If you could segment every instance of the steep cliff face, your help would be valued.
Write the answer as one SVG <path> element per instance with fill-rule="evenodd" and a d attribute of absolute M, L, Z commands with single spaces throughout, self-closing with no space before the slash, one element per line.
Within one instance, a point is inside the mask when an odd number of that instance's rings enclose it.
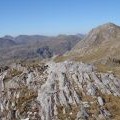
<path fill-rule="evenodd" d="M 59 63 L 50 62 L 33 68 L 28 68 L 17 65 L 11 67 L 7 70 L 1 73 L 0 78 L 1 85 L 0 88 L 1 97 L 0 100 L 1 105 L 0 109 L 1 113 L 1 119 L 4 120 L 101 120 L 105 119 L 118 120 L 120 114 L 119 110 L 120 110 L 119 104 L 120 100 L 120 81 L 114 74 L 110 73 L 101 73 L 97 72 L 95 67 L 92 65 L 76 62 L 68 61 L 63 62 Z"/>

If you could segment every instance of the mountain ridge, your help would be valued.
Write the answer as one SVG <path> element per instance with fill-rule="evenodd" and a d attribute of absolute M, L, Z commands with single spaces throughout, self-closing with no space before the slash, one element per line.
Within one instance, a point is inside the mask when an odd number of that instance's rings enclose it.
<path fill-rule="evenodd" d="M 21 60 L 33 59 L 37 58 L 40 59 L 47 58 L 48 56 L 52 57 L 54 55 L 61 55 L 65 53 L 67 51 L 71 50 L 73 46 L 77 44 L 83 37 L 83 36 L 81 37 L 77 35 L 60 35 L 56 37 L 52 37 L 39 35 L 31 35 L 33 36 L 25 35 L 21 35 L 14 38 L 15 37 L 9 36 L 8 35 L 0 39 L 11 38 L 12 40 L 10 41 L 13 41 L 17 44 L 8 48 L 8 47 L 1 48 L 3 49 L 1 50 L 0 51 L 0 62 L 11 61 L 16 61 L 20 59 Z"/>
<path fill-rule="evenodd" d="M 119 53 L 120 51 L 119 52 L 120 42 L 120 27 L 112 23 L 106 23 L 108 24 L 104 24 L 97 27 L 91 30 L 85 38 L 76 44 L 73 48 L 68 54 L 68 56 L 71 56 L 76 57 L 78 54 L 79 59 L 81 59 L 81 58 L 88 61 L 98 61 L 102 59 L 107 59 L 107 61 L 110 57 L 112 59 L 116 58 L 119 59 L 120 57 Z"/>
<path fill-rule="evenodd" d="M 13 40 L 9 39 L 0 38 L 0 48 L 4 48 L 7 47 L 5 48 L 10 47 L 17 45 Z"/>

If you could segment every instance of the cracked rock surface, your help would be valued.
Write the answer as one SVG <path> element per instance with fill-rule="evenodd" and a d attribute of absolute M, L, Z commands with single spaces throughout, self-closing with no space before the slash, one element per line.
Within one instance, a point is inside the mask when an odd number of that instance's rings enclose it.
<path fill-rule="evenodd" d="M 47 62 L 46 64 L 40 65 L 34 68 L 23 67 L 20 65 L 12 66 L 7 70 L 0 73 L 0 120 L 107 120 L 105 119 L 112 120 L 116 120 L 120 117 L 119 115 L 120 107 L 116 105 L 120 100 L 120 79 L 115 76 L 114 74 L 110 73 L 101 73 L 97 72 L 95 67 L 89 64 L 85 64 L 81 62 L 66 61 L 61 63 Z"/>

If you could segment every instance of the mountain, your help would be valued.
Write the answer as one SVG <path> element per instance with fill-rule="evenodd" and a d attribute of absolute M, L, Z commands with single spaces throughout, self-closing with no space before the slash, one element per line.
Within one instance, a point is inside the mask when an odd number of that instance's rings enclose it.
<path fill-rule="evenodd" d="M 0 62 L 19 60 L 23 60 L 39 58 L 41 59 L 46 58 L 52 57 L 54 55 L 61 55 L 70 50 L 83 38 L 83 36 L 73 35 L 61 35 L 54 37 L 45 36 L 39 35 L 30 36 L 26 35 L 21 35 L 16 37 L 6 36 L 3 38 L 1 39 L 9 38 L 13 39 L 10 41 L 14 41 L 18 45 L 7 48 L 9 47 L 4 47 L 4 49 L 0 50 Z"/>
<path fill-rule="evenodd" d="M 1 38 L 12 40 L 16 39 L 14 37 L 9 35 L 5 35 L 4 37 Z"/>
<path fill-rule="evenodd" d="M 27 39 L 22 36 L 18 43 L 14 38 L 13 40 L 17 42 L 17 44 L 10 47 L 6 47 L 0 50 L 0 62 L 4 63 L 0 68 L 0 119 L 3 120 L 119 120 L 120 118 L 120 62 L 119 58 L 120 36 L 120 27 L 112 23 L 108 23 L 97 27 L 94 29 L 87 35 L 82 39 L 81 35 L 60 35 L 56 37 L 48 37 L 44 39 L 39 40 Z M 107 69 L 107 71 L 101 72 L 96 65 L 96 61 L 99 66 L 102 66 L 101 63 L 107 64 L 111 62 L 116 64 L 116 68 L 112 66 L 113 69 Z M 55 58 L 60 58 L 64 56 L 63 62 L 55 62 Z M 118 70 L 119 75 L 113 70 Z M 10 61 L 8 65 L 6 61 Z M 70 59 L 65 61 L 65 58 Z M 52 58 L 53 59 L 44 59 L 47 58 Z M 6 37 L 10 39 L 10 36 Z M 56 57 L 51 57 L 55 55 Z M 29 61 L 24 61 L 26 59 Z M 13 61 L 10 63 L 11 59 Z"/>
<path fill-rule="evenodd" d="M 16 43 L 23 44 L 27 44 L 40 41 L 48 40 L 49 38 L 49 37 L 41 35 L 20 35 L 16 37 L 15 36 L 14 40 Z"/>
<path fill-rule="evenodd" d="M 97 28 L 91 30 L 87 36 L 82 40 L 73 48 L 69 54 L 70 55 L 74 57 L 79 60 L 90 61 L 94 62 L 97 61 L 97 62 L 103 60 L 103 62 L 108 62 L 109 60 L 118 62 L 119 64 L 120 58 L 120 27 L 112 23 L 108 23 L 103 25 L 97 27 Z"/>
<path fill-rule="evenodd" d="M 0 38 L 0 48 L 6 48 L 17 45 L 13 40 L 8 39 Z"/>

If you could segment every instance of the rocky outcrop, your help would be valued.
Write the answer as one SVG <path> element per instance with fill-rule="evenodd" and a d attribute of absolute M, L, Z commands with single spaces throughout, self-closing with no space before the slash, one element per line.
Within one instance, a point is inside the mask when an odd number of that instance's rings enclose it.
<path fill-rule="evenodd" d="M 41 58 L 51 58 L 53 55 L 53 51 L 47 46 L 43 47 L 42 47 L 38 49 L 37 48 L 37 52 Z"/>
<path fill-rule="evenodd" d="M 82 63 L 69 61 L 64 61 L 66 62 L 58 63 L 50 62 L 46 64 L 33 69 L 33 68 L 20 68 L 24 71 L 11 77 L 8 77 L 9 70 L 4 71 L 6 72 L 1 73 L 1 77 L 0 82 L 3 83 L 0 87 L 1 99 L 0 97 L 1 105 L 0 109 L 1 113 L 1 117 L 2 120 L 91 120 L 114 119 L 115 117 L 114 113 L 112 113 L 110 109 L 107 108 L 108 100 L 106 100 L 106 96 L 113 96 L 119 99 L 120 95 L 120 80 L 112 74 L 108 73 L 98 73 L 93 65 L 86 64 Z M 15 69 L 18 70 L 18 67 Z"/>

